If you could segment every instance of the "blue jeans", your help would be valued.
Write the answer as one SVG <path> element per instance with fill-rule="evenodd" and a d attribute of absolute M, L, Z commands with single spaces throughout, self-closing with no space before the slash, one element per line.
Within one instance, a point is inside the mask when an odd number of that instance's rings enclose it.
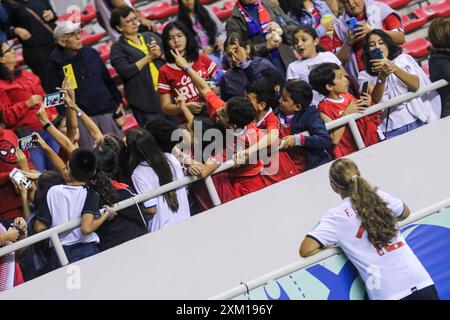
<path fill-rule="evenodd" d="M 413 130 L 425 124 L 420 120 L 416 120 L 416 121 L 396 129 L 390 131 L 385 133 L 386 140 L 398 136 L 402 134 Z"/>
<path fill-rule="evenodd" d="M 50 160 L 46 157 L 44 152 L 38 147 L 29 149 L 31 161 L 33 163 L 37 170 L 42 171 L 48 170 L 52 170 L 53 166 Z M 60 146 L 47 131 L 43 130 L 41 131 L 37 131 L 44 141 L 57 153 L 59 152 Z M 30 131 L 28 134 L 32 134 L 34 132 Z"/>
<path fill-rule="evenodd" d="M 100 251 L 99 250 L 98 243 L 94 242 L 87 243 L 77 243 L 67 246 L 62 246 L 69 262 L 72 263 L 83 259 L 96 254 Z M 55 250 L 52 248 L 51 258 L 52 264 L 54 268 L 61 267 Z"/>

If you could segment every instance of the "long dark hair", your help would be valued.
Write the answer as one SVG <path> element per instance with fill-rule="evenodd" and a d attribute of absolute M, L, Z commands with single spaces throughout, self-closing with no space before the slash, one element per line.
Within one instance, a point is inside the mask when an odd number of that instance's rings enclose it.
<path fill-rule="evenodd" d="M 6 65 L 0 62 L 0 79 L 2 80 L 9 81 L 13 80 L 14 76 L 14 71 L 12 71 L 6 67 Z M 0 56 L 1 58 L 4 54 L 2 49 L 1 48 L 5 42 L 0 42 Z"/>
<path fill-rule="evenodd" d="M 150 132 L 144 129 L 137 129 L 130 131 L 127 135 L 127 144 L 130 158 L 128 168 L 131 175 L 135 168 L 144 161 L 154 170 L 158 177 L 161 186 L 173 181 L 173 178 L 169 163 Z M 179 207 L 176 191 L 171 191 L 163 195 L 163 196 L 169 207 L 174 212 L 178 211 Z"/>
<path fill-rule="evenodd" d="M 209 43 L 211 47 L 214 47 L 216 43 L 217 27 L 215 23 L 210 16 L 208 12 L 205 8 L 199 1 L 200 0 L 195 0 L 194 11 L 197 16 L 198 20 L 206 31 L 209 39 Z M 193 29 L 192 21 L 189 15 L 188 9 L 181 0 L 178 3 L 179 8 L 178 15 L 177 19 L 190 29 L 192 33 L 195 33 Z"/>
<path fill-rule="evenodd" d="M 368 182 L 361 176 L 358 167 L 352 160 L 345 158 L 341 158 L 334 161 L 330 168 L 329 175 L 332 182 L 340 189 L 351 197 L 351 202 L 362 221 L 362 225 L 368 234 L 368 239 L 372 244 L 384 246 L 388 245 L 398 232 L 396 218 L 381 197 L 376 193 L 377 189 L 370 186 Z"/>
<path fill-rule="evenodd" d="M 95 179 L 94 189 L 98 192 L 101 197 L 102 206 L 104 204 L 111 206 L 119 199 L 118 194 L 115 188 L 113 186 L 111 181 L 117 179 L 119 171 L 119 160 L 118 155 L 112 148 L 108 147 L 98 146 L 93 150 L 97 157 L 97 169 Z"/>
<path fill-rule="evenodd" d="M 178 29 L 185 35 L 186 39 L 186 48 L 185 59 L 189 62 L 193 62 L 197 60 L 199 56 L 199 47 L 193 33 L 182 23 L 178 21 L 174 21 L 167 24 L 164 28 L 162 36 L 163 47 L 165 58 L 168 63 L 174 63 L 175 61 L 171 53 L 171 49 L 169 43 L 169 32 L 174 29 Z"/>
<path fill-rule="evenodd" d="M 101 142 L 96 146 L 99 148 L 109 148 L 113 150 L 116 156 L 118 163 L 117 171 L 114 171 L 114 174 L 112 175 L 112 179 L 122 182 L 128 182 L 128 172 L 127 168 L 128 160 L 128 155 L 126 146 L 123 140 L 115 135 L 111 134 L 105 134 Z"/>
<path fill-rule="evenodd" d="M 382 38 L 384 42 L 388 49 L 389 53 L 387 59 L 392 60 L 402 53 L 402 48 L 395 44 L 392 38 L 381 29 L 374 29 L 367 34 L 364 40 L 363 47 L 363 60 L 366 67 L 366 72 L 375 77 L 377 74 L 371 71 L 371 67 L 370 58 L 368 52 L 370 51 L 369 44 L 369 39 L 371 35 L 377 35 Z"/>

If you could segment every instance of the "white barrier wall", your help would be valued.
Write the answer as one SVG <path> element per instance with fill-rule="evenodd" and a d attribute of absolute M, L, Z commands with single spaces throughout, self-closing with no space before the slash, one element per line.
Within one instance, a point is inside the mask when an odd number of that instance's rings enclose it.
<path fill-rule="evenodd" d="M 203 299 L 211 297 L 237 285 L 242 281 L 248 281 L 300 259 L 297 252 L 299 243 L 326 210 L 340 200 L 330 189 L 327 179 L 329 164 L 224 205 L 165 229 L 129 242 L 113 249 L 76 263 L 77 269 L 70 265 L 0 294 L 1 299 Z M 374 184 L 403 199 L 413 211 L 450 197 L 450 117 L 410 133 L 368 148 L 351 156 L 359 165 L 362 175 Z"/>

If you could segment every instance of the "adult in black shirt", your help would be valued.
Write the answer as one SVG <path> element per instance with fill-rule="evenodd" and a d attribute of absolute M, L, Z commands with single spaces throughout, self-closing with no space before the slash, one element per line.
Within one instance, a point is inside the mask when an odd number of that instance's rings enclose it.
<path fill-rule="evenodd" d="M 8 20 L 7 25 L 10 39 L 17 36 L 23 47 L 23 54 L 25 63 L 31 68 L 34 73 L 40 77 L 44 89 L 47 93 L 51 88 L 49 81 L 49 66 L 50 62 L 49 57 L 54 46 L 53 33 L 53 29 L 55 28 L 56 14 L 48 0 L 4 0 L 2 3 L 8 14 Z"/>

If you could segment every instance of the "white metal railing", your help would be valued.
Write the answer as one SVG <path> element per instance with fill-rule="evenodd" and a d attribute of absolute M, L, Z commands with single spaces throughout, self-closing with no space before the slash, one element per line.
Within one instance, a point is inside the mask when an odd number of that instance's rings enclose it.
<path fill-rule="evenodd" d="M 241 282 L 241 285 L 210 298 L 210 300 L 222 300 L 231 299 L 243 294 L 247 294 L 251 290 L 264 285 L 273 280 L 279 279 L 292 273 L 306 268 L 322 261 L 342 252 L 341 248 L 336 247 L 324 250 L 313 256 L 305 258 L 301 258 L 296 262 L 247 282 Z M 398 224 L 400 228 L 415 222 L 439 211 L 450 207 L 450 198 L 447 199 L 415 212 L 406 219 Z"/>
<path fill-rule="evenodd" d="M 348 124 L 358 146 L 359 150 L 365 147 L 355 121 L 368 115 L 410 100 L 419 96 L 429 91 L 435 90 L 450 84 L 444 80 L 439 80 L 414 92 L 410 92 L 385 102 L 373 106 L 368 108 L 362 113 L 355 113 L 327 123 L 326 126 L 327 130 L 331 130 L 337 127 Z M 79 226 L 81 219 L 75 219 L 65 224 L 47 230 L 22 240 L 0 248 L 0 257 L 31 245 L 46 239 L 50 238 L 62 266 L 67 265 L 68 261 L 60 241 L 58 234 L 71 230 Z M 115 204 L 112 208 L 117 211 L 155 197 L 170 191 L 178 189 L 201 179 L 201 178 L 189 176 L 164 185 L 154 190 L 137 195 L 134 197 Z M 221 203 L 214 185 L 210 176 L 205 179 L 206 187 L 215 207 Z M 233 160 L 228 160 L 219 167 L 213 174 L 215 174 L 232 168 L 235 164 Z"/>

